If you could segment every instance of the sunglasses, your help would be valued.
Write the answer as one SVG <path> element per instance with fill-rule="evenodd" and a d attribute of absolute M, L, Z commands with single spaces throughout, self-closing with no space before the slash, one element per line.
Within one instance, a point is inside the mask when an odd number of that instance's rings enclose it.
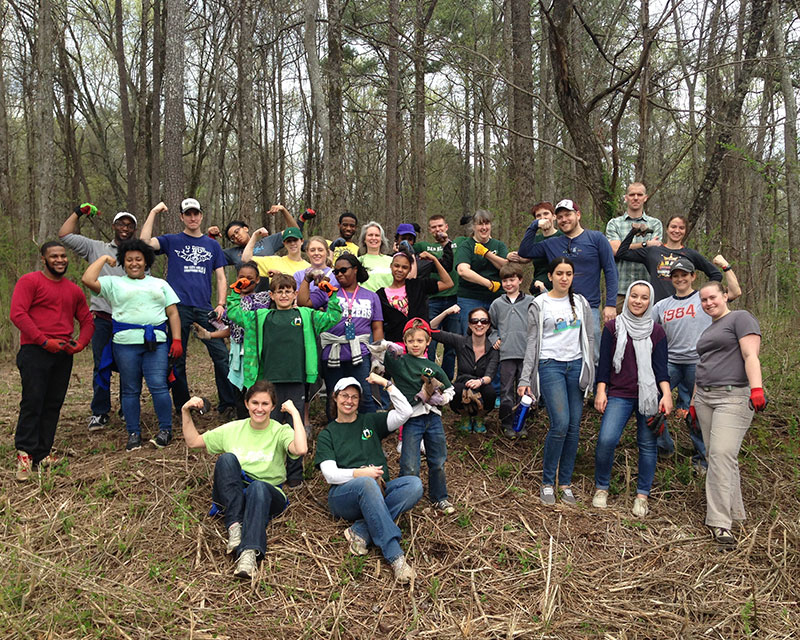
<path fill-rule="evenodd" d="M 332 273 L 337 276 L 346 272 L 350 269 L 355 268 L 351 266 L 347 266 L 349 267 L 340 268 L 336 268 L 332 269 Z"/>
<path fill-rule="evenodd" d="M 491 320 L 483 318 L 479 318 L 477 319 L 471 319 L 467 322 L 472 325 L 489 325 Z"/>

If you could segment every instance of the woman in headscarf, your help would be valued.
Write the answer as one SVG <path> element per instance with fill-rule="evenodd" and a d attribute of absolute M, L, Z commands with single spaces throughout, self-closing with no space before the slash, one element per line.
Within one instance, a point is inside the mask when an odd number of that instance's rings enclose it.
<path fill-rule="evenodd" d="M 653 288 L 648 282 L 639 280 L 632 283 L 627 291 L 622 313 L 614 320 L 606 323 L 602 333 L 599 362 L 596 375 L 595 408 L 603 414 L 595 455 L 595 480 L 596 490 L 592 503 L 595 508 L 606 508 L 615 449 L 631 414 L 635 412 L 637 426 L 638 464 L 637 493 L 632 510 L 634 516 L 641 518 L 648 514 L 648 498 L 656 469 L 659 414 L 668 415 L 672 410 L 672 400 L 669 383 L 667 339 L 663 328 L 654 322 L 651 311 L 654 297 Z"/>

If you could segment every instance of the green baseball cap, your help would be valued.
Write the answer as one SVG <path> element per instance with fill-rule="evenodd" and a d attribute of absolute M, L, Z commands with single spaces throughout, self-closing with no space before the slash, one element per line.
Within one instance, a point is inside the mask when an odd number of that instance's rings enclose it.
<path fill-rule="evenodd" d="M 287 239 L 294 238 L 302 241 L 303 236 L 301 230 L 297 227 L 292 226 L 285 229 L 282 234 L 282 240 L 284 243 Z"/>

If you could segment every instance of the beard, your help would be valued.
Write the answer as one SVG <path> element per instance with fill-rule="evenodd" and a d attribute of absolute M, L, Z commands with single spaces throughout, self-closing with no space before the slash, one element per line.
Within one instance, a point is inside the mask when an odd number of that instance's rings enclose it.
<path fill-rule="evenodd" d="M 59 271 L 55 270 L 47 261 L 44 262 L 45 266 L 49 273 L 54 276 L 59 277 L 63 277 L 66 272 L 68 265 L 64 266 L 63 270 Z"/>

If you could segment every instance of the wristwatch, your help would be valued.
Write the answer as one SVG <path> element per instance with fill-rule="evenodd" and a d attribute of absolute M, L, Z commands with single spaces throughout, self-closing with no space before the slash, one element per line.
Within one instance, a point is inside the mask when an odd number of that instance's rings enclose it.
<path fill-rule="evenodd" d="M 647 241 L 644 241 L 640 244 L 642 244 L 642 248 L 646 248 L 647 246 Z"/>

